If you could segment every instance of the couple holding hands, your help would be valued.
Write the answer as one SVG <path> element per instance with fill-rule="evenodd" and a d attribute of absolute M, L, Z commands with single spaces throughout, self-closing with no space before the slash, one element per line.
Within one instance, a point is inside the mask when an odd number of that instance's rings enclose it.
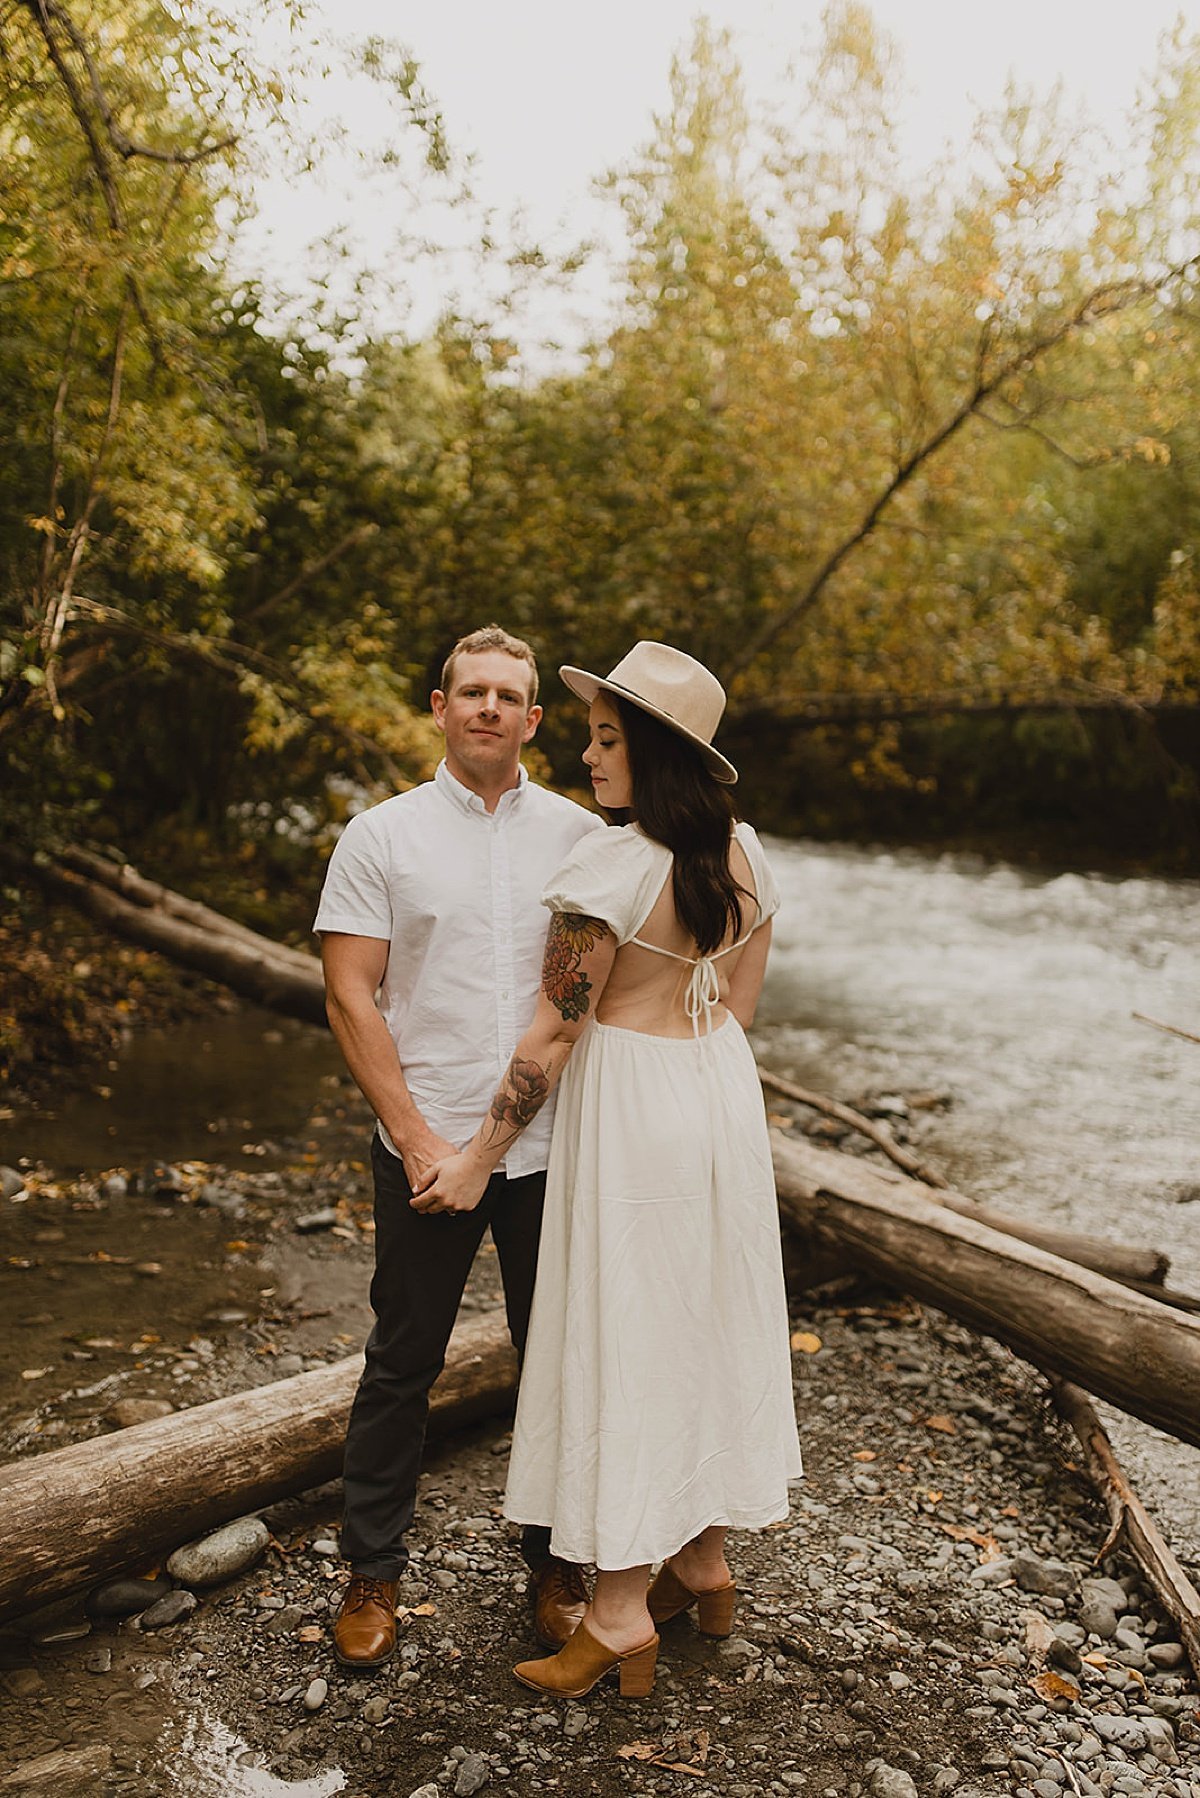
<path fill-rule="evenodd" d="M 724 1555 L 727 1528 L 761 1528 L 784 1517 L 801 1462 L 793 1410 L 785 1292 L 771 1159 L 757 1070 L 745 1035 L 761 990 L 778 890 L 754 832 L 733 814 L 734 767 L 711 745 L 725 693 L 699 661 L 667 645 L 640 641 L 606 678 L 564 666 L 562 680 L 589 708 L 585 761 L 604 820 L 530 781 L 518 758 L 540 723 L 535 658 L 526 643 L 491 625 L 456 644 L 430 702 L 446 751 L 434 779 L 353 818 L 330 860 L 318 914 L 331 1024 L 350 1070 L 376 1113 L 374 1322 L 346 1441 L 343 1547 L 352 1575 L 333 1632 L 338 1659 L 358 1669 L 381 1665 L 394 1650 L 396 1586 L 406 1564 L 428 1406 L 473 1258 L 490 1226 L 522 1374 L 503 1512 L 521 1525 L 538 1641 L 551 1653 L 513 1669 L 524 1684 L 549 1695 L 581 1697 L 614 1668 L 624 1697 L 652 1690 L 661 1623 L 694 1606 L 705 1634 L 729 1635 L 737 1592 Z M 583 1567 L 597 1569 L 590 1600 Z"/>

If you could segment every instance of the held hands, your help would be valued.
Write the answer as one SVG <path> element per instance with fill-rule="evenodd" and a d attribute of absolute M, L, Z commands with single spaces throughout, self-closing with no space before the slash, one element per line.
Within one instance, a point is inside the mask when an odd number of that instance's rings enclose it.
<path fill-rule="evenodd" d="M 409 1136 L 400 1147 L 405 1174 L 413 1191 L 418 1192 L 431 1176 L 432 1172 L 441 1161 L 453 1156 L 458 1152 L 453 1144 L 427 1128 L 422 1130 L 419 1137 Z"/>
<path fill-rule="evenodd" d="M 488 1184 L 488 1172 L 478 1167 L 465 1152 L 452 1152 L 427 1170 L 419 1180 L 413 1182 L 414 1196 L 410 1202 L 412 1208 L 424 1214 L 469 1212 L 477 1207 Z"/>

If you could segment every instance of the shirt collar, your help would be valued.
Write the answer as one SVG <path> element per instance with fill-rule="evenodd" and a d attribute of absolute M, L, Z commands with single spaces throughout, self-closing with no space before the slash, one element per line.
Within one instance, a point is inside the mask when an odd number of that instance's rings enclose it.
<path fill-rule="evenodd" d="M 444 759 L 438 764 L 433 780 L 444 796 L 464 811 L 488 815 L 483 799 L 453 776 Z M 516 786 L 502 794 L 497 804 L 495 816 L 511 809 L 519 800 L 529 780 L 528 772 L 521 763 L 518 768 L 518 781 Z"/>

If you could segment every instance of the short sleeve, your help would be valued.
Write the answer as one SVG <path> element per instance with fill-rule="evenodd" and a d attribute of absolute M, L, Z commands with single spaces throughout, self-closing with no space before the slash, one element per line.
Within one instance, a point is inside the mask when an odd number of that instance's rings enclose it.
<path fill-rule="evenodd" d="M 736 827 L 736 836 L 749 862 L 758 899 L 758 908 L 752 929 L 772 918 L 780 908 L 781 900 L 777 883 L 769 861 L 754 829 L 746 823 L 739 822 Z"/>
<path fill-rule="evenodd" d="M 621 945 L 633 936 L 651 907 L 670 868 L 670 853 L 628 826 L 591 832 L 578 842 L 547 885 L 541 902 L 552 911 L 576 913 L 605 920 Z"/>
<path fill-rule="evenodd" d="M 393 917 L 384 844 L 370 821 L 372 813 L 364 812 L 349 821 L 330 858 L 313 929 L 315 933 L 332 932 L 391 940 Z"/>

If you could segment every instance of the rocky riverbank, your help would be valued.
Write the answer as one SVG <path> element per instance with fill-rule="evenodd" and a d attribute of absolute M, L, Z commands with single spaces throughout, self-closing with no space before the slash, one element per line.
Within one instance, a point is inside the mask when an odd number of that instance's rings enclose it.
<path fill-rule="evenodd" d="M 339 1490 L 333 1486 L 272 1509 L 212 1557 L 172 1557 L 147 1588 L 64 1606 L 0 1633 L 0 1792 L 56 1791 L 74 1798 L 313 1798 L 561 1791 L 568 1794 L 697 1793 L 703 1798 L 948 1798 L 1057 1798 L 1071 1794 L 1200 1798 L 1200 1701 L 1179 1643 L 1122 1555 L 1093 1564 L 1107 1527 L 1036 1374 L 939 1315 L 877 1290 L 848 1285 L 793 1301 L 794 1370 L 807 1470 L 787 1524 L 733 1543 L 742 1601 L 730 1642 L 704 1642 L 685 1619 L 666 1629 L 654 1696 L 625 1704 L 605 1685 L 583 1703 L 552 1707 L 515 1685 L 508 1670 L 531 1649 L 524 1576 L 499 1508 L 507 1443 L 503 1419 L 431 1449 L 401 1606 L 401 1640 L 395 1661 L 375 1675 L 352 1675 L 333 1662 L 328 1635 L 344 1575 L 337 1553 Z M 13 1397 L 0 1412 L 4 1454 L 28 1454 L 342 1357 L 363 1339 L 372 1234 L 361 1107 L 344 1084 L 328 1090 L 297 1140 L 273 1145 L 274 1167 L 149 1166 L 64 1182 L 45 1169 L 17 1169 L 5 1185 L 3 1242 Z M 464 1302 L 469 1311 L 499 1303 L 495 1256 L 484 1248 Z"/>
<path fill-rule="evenodd" d="M 270 1545 L 253 1566 L 217 1586 L 197 1583 L 139 1617 L 89 1619 L 77 1610 L 2 1638 L 7 1705 L 0 1728 L 0 1790 L 113 1794 L 345 1794 L 352 1798 L 545 1789 L 601 1794 L 690 1791 L 715 1798 L 757 1798 L 800 1791 L 835 1798 L 1078 1793 L 1200 1798 L 1200 1704 L 1179 1645 L 1122 1557 L 1091 1564 L 1106 1529 L 1036 1378 L 1005 1352 L 906 1302 L 859 1290 L 794 1308 L 795 1374 L 808 1471 L 786 1525 L 734 1543 L 743 1600 L 730 1642 L 705 1643 L 685 1620 L 667 1628 L 653 1697 L 624 1704 L 605 1686 L 583 1703 L 557 1707 L 527 1697 L 508 1671 L 531 1648 L 523 1579 L 508 1527 L 497 1517 L 507 1439 L 500 1424 L 443 1444 L 431 1455 L 402 1603 L 400 1652 L 378 1675 L 351 1675 L 333 1662 L 328 1634 L 343 1575 L 336 1554 L 338 1491 L 331 1487 L 266 1513 Z M 494 1298 L 494 1262 L 483 1257 L 469 1299 L 478 1306 Z"/>

